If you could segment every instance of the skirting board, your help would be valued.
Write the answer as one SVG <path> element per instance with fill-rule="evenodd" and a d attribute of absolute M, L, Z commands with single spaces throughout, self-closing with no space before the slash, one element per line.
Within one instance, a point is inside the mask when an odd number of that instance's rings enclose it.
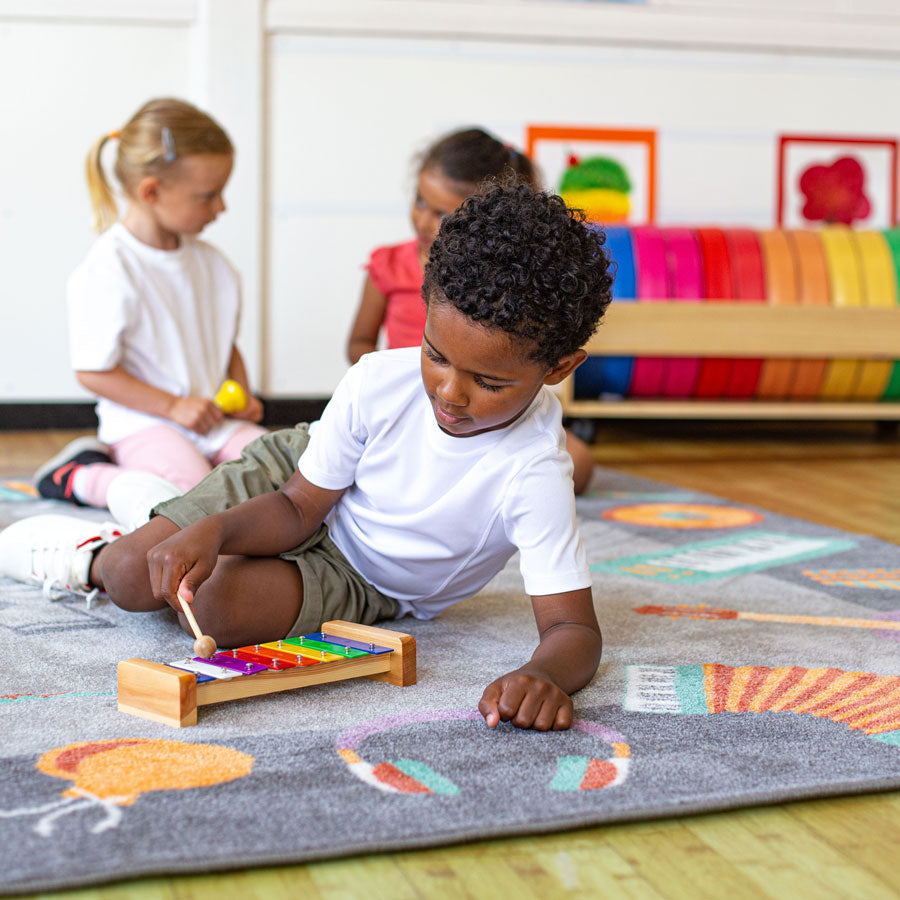
<path fill-rule="evenodd" d="M 31 403 L 0 403 L 0 431 L 60 429 L 90 429 L 98 427 L 93 403 L 63 402 L 35 402 Z M 272 427 L 290 426 L 300 422 L 316 421 L 320 416 L 329 398 L 279 398 L 263 398 L 264 412 L 263 426 Z"/>

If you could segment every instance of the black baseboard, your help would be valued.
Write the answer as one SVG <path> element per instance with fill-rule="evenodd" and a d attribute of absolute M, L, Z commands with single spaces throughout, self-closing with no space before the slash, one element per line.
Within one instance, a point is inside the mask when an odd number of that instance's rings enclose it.
<path fill-rule="evenodd" d="M 263 400 L 264 406 L 264 415 L 263 424 L 268 427 L 292 426 L 302 422 L 311 422 L 319 419 L 330 398 L 271 398 Z"/>
<path fill-rule="evenodd" d="M 93 403 L 36 402 L 32 403 L 0 403 L 0 431 L 62 429 L 97 429 L 97 421 Z M 279 427 L 314 421 L 320 417 L 329 398 L 264 398 L 264 418 L 262 424 L 268 427 Z"/>
<path fill-rule="evenodd" d="M 37 402 L 33 403 L 0 403 L 0 431 L 51 429 L 89 429 L 98 427 L 93 403 L 58 403 Z"/>

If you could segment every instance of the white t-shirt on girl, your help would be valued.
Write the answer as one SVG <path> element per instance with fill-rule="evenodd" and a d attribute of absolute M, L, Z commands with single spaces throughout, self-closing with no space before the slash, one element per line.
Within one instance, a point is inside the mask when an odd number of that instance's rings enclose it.
<path fill-rule="evenodd" d="M 67 298 L 71 361 L 75 370 L 104 371 L 119 366 L 145 382 L 178 396 L 214 396 L 226 376 L 238 328 L 241 301 L 239 276 L 224 256 L 209 243 L 183 235 L 179 249 L 169 251 L 150 247 L 133 236 L 121 223 L 116 223 L 100 236 L 68 281 Z M 204 436 L 170 422 L 101 398 L 97 405 L 99 440 L 111 444 L 148 427 L 167 424 L 185 434 L 205 456 L 217 452 L 241 423 L 229 418 Z"/>
<path fill-rule="evenodd" d="M 419 346 L 367 354 L 345 375 L 319 421 L 311 425 L 309 444 L 297 466 L 305 478 L 322 489 L 347 489 L 327 519 L 331 537 L 358 572 L 383 593 L 400 601 L 400 613 L 429 619 L 448 606 L 479 591 L 518 549 L 525 591 L 532 596 L 570 591 L 590 586 L 592 581 L 576 523 L 571 460 L 565 449 L 559 400 L 543 387 L 524 415 L 503 429 L 463 438 L 450 436 L 439 428 L 421 379 Z"/>

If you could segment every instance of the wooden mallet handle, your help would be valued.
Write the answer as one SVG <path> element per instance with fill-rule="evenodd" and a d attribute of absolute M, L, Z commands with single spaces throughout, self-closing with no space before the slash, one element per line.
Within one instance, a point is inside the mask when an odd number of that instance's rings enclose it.
<path fill-rule="evenodd" d="M 201 657 L 208 658 L 214 655 L 217 651 L 217 647 L 213 638 L 202 633 L 196 620 L 189 603 L 178 593 L 178 599 L 185 615 L 196 638 L 193 649 L 196 655 Z"/>

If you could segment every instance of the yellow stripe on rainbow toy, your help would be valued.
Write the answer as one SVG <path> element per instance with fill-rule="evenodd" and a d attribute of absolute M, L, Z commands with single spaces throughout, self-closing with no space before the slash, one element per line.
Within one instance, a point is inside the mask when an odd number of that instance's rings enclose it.
<path fill-rule="evenodd" d="M 897 288 L 892 256 L 886 240 L 880 232 L 870 231 L 850 232 L 859 260 L 863 292 L 862 305 L 873 308 L 891 308 L 897 304 Z M 860 363 L 859 379 L 853 398 L 862 401 L 879 401 L 885 392 L 893 366 L 892 362 L 881 360 L 873 360 Z"/>
<path fill-rule="evenodd" d="M 859 307 L 863 305 L 862 280 L 858 259 L 851 240 L 849 229 L 841 227 L 830 227 L 821 230 L 821 238 L 824 248 L 830 279 L 832 304 L 837 307 Z M 860 368 L 856 360 L 835 359 L 828 363 L 821 389 L 820 400 L 846 400 L 854 397 Z"/>

